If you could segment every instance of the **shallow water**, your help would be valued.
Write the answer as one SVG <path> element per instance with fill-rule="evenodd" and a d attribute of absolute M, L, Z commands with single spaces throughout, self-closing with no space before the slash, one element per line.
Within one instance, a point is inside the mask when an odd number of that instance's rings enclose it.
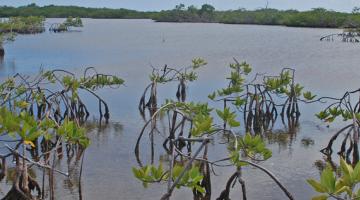
<path fill-rule="evenodd" d="M 115 74 L 126 80 L 126 86 L 115 90 L 106 89 L 99 92 L 109 104 L 111 111 L 111 124 L 105 129 L 94 128 L 89 134 L 92 144 L 86 152 L 82 183 L 82 194 L 85 199 L 159 199 L 165 190 L 166 184 L 155 184 L 146 189 L 132 176 L 131 167 L 137 164 L 134 154 L 134 147 L 137 137 L 144 123 L 137 110 L 137 105 L 144 88 L 148 83 L 148 75 L 151 71 L 151 65 L 160 67 L 166 64 L 176 67 L 188 66 L 193 57 L 202 57 L 209 63 L 200 73 L 198 82 L 189 84 L 188 93 L 190 100 L 200 101 L 207 100 L 207 95 L 217 89 L 226 86 L 227 65 L 233 58 L 250 63 L 256 72 L 276 74 L 284 67 L 296 68 L 296 80 L 307 88 L 320 96 L 340 96 L 345 90 L 356 89 L 360 82 L 359 55 L 360 46 L 356 44 L 336 42 L 319 42 L 320 36 L 341 31 L 334 29 L 291 28 L 275 26 L 231 25 L 218 24 L 156 23 L 149 20 L 109 20 L 85 19 L 82 31 L 57 34 L 47 32 L 42 34 L 34 35 L 18 36 L 16 41 L 6 45 L 6 55 L 3 63 L 0 67 L 0 76 L 4 78 L 15 73 L 34 74 L 41 69 L 62 68 L 79 73 L 86 67 L 96 67 L 99 72 Z M 328 128 L 313 116 L 324 105 L 315 104 L 311 105 L 301 105 L 302 115 L 300 119 L 300 127 L 296 135 L 290 137 L 285 134 L 278 134 L 267 140 L 274 156 L 262 165 L 271 170 L 289 189 L 297 199 L 309 199 L 314 193 L 304 180 L 311 177 L 318 177 L 319 172 L 314 166 L 314 161 L 323 159 L 320 150 L 336 130 L 336 126 Z M 246 166 L 243 174 L 247 185 L 248 199 L 285 199 L 279 188 L 261 172 Z M 57 199 L 79 199 L 77 181 L 59 176 L 56 187 Z M 213 200 L 217 197 L 223 189 L 228 178 L 236 169 L 230 168 L 216 169 L 218 176 L 212 176 Z M 226 156 L 226 146 L 212 145 L 209 150 L 215 159 Z M 174 85 L 159 87 L 160 97 L 175 97 Z M 174 199 L 191 199 L 192 193 L 186 189 L 174 192 Z M 149 161 L 149 151 L 148 140 L 143 140 L 141 159 Z M 158 161 L 163 154 L 161 143 L 157 143 L 155 157 Z M 304 146 L 301 141 L 304 137 L 314 139 L 314 145 Z M 239 198 L 240 192 L 237 185 L 232 193 L 233 199 Z M 48 22 L 61 21 L 63 19 L 52 19 Z M 280 122 L 276 129 L 284 129 Z M 94 99 L 88 98 L 88 103 L 94 103 Z"/>

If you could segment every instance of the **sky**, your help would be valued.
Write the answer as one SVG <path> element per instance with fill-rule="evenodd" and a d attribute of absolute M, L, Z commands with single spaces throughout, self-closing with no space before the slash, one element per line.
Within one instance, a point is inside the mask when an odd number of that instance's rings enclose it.
<path fill-rule="evenodd" d="M 210 0 L 205 1 L 201 0 L 41 0 L 37 1 L 29 0 L 0 0 L 0 5 L 19 6 L 35 3 L 42 6 L 51 4 L 58 5 L 73 5 L 91 7 L 125 8 L 146 11 L 156 11 L 170 9 L 174 8 L 178 4 L 183 3 L 186 5 L 194 5 L 199 7 L 203 4 L 206 3 L 213 5 L 218 10 L 227 10 L 232 9 L 245 8 L 250 10 L 265 7 L 267 2 L 268 1 L 268 7 L 285 10 L 285 9 L 309 10 L 312 8 L 322 7 L 328 9 L 339 11 L 351 12 L 352 8 L 356 6 L 360 7 L 360 0 Z"/>

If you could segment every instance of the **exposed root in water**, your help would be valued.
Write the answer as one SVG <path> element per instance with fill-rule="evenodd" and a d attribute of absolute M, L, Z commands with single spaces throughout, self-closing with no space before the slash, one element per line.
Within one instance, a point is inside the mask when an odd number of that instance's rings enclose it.
<path fill-rule="evenodd" d="M 359 43 L 360 42 L 360 38 L 359 29 L 357 28 L 346 28 L 348 29 L 343 29 L 345 30 L 341 33 L 332 34 L 326 35 L 320 38 L 320 41 L 333 41 L 337 39 L 335 38 L 339 38 L 342 42 Z"/>
<path fill-rule="evenodd" d="M 340 135 L 344 135 L 345 136 L 341 143 L 340 150 L 338 154 L 342 157 L 349 163 L 350 163 L 354 166 L 359 160 L 359 146 L 358 148 L 359 140 L 359 135 L 360 127 L 359 129 L 360 121 L 359 123 L 360 105 L 360 98 L 354 96 L 355 94 L 360 95 L 360 89 L 346 92 L 341 98 L 324 97 L 321 99 L 332 101 L 326 108 L 317 115 L 318 118 L 327 122 L 332 122 L 338 117 L 342 117 L 344 121 L 351 121 L 351 125 L 350 123 L 335 133 L 330 139 L 327 146 L 320 151 L 328 157 L 331 157 L 333 150 L 333 145 Z"/>

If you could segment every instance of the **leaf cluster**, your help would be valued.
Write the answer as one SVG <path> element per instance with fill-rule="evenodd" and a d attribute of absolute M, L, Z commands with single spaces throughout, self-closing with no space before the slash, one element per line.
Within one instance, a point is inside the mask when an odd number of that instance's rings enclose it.
<path fill-rule="evenodd" d="M 132 167 L 132 171 L 135 177 L 139 180 L 143 182 L 143 187 L 147 187 L 149 183 L 166 181 L 170 178 L 174 181 L 179 178 L 184 169 L 183 165 L 174 165 L 172 172 L 172 176 L 173 177 L 169 177 L 169 171 L 164 171 L 162 164 L 160 163 L 158 167 L 151 165 L 147 165 L 143 167 L 138 168 Z M 203 176 L 197 166 L 192 166 L 191 169 L 187 170 L 181 178 L 179 182 L 176 186 L 176 188 L 186 187 L 194 190 L 194 189 L 201 193 L 205 193 L 205 189 L 200 186 Z"/>
<path fill-rule="evenodd" d="M 349 164 L 348 165 L 342 157 L 340 160 L 340 168 L 341 176 L 337 177 L 336 173 L 333 170 L 329 164 L 322 172 L 321 176 L 319 181 L 312 179 L 308 179 L 307 181 L 312 187 L 316 192 L 321 193 L 321 195 L 318 195 L 312 198 L 314 200 L 325 200 L 329 198 L 334 197 L 341 199 L 356 199 L 360 198 L 360 189 L 355 190 L 360 182 L 360 162 L 358 162 L 354 168 Z"/>
<path fill-rule="evenodd" d="M 253 136 L 248 133 L 244 136 L 235 138 L 236 142 L 234 140 L 229 146 L 229 148 L 231 161 L 234 165 L 239 167 L 247 165 L 248 164 L 240 160 L 242 159 L 240 158 L 244 157 L 248 159 L 259 160 L 265 160 L 269 159 L 272 155 L 272 153 L 270 149 L 266 148 L 266 144 L 265 143 L 259 135 Z"/>

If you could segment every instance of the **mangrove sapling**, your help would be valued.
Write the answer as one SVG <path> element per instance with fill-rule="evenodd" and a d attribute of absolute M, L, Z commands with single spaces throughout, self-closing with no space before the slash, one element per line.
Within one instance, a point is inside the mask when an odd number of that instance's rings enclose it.
<path fill-rule="evenodd" d="M 19 16 L 17 17 L 11 17 L 5 20 L 0 21 L 0 33 L 7 33 L 28 34 L 32 34 L 41 33 L 45 31 L 44 26 L 45 18 L 40 16 L 29 16 L 27 17 Z"/>
<path fill-rule="evenodd" d="M 241 162 L 240 159 L 242 157 L 248 158 L 255 161 L 265 161 L 271 157 L 271 151 L 265 147 L 265 143 L 262 140 L 259 135 L 253 137 L 249 134 L 247 134 L 243 137 L 236 137 L 232 139 L 228 146 L 230 154 L 230 159 L 233 165 L 236 166 L 236 170 L 233 175 L 231 175 L 226 184 L 225 189 L 221 193 L 217 200 L 230 200 L 230 194 L 231 188 L 237 181 L 240 183 L 242 192 L 242 199 L 247 200 L 245 181 L 242 177 L 242 167 L 246 166 L 248 163 Z"/>
<path fill-rule="evenodd" d="M 161 69 L 153 68 L 150 78 L 151 83 L 146 87 L 140 99 L 139 105 L 138 107 L 141 114 L 144 115 L 146 107 L 150 112 L 151 117 L 155 111 L 156 113 L 157 105 L 157 90 L 158 84 L 164 84 L 175 81 L 178 82 L 178 88 L 177 86 L 176 96 L 179 101 L 185 102 L 186 98 L 186 86 L 187 82 L 191 82 L 196 80 L 197 78 L 196 70 L 201 67 L 207 64 L 203 59 L 199 58 L 194 58 L 192 62 L 191 66 L 186 67 L 178 69 L 172 68 L 166 65 Z M 147 93 L 149 96 L 148 100 L 146 100 Z"/>
<path fill-rule="evenodd" d="M 8 19 L 4 20 L 0 20 L 0 57 L 3 57 L 5 53 L 3 45 L 7 42 L 14 41 L 15 39 L 16 34 L 29 34 L 42 33 L 44 30 L 44 23 L 45 19 L 46 18 L 42 17 L 28 16 L 30 17 L 11 17 Z"/>
<path fill-rule="evenodd" d="M 297 126 L 300 113 L 298 105 L 298 101 L 309 101 L 315 98 L 315 95 L 311 94 L 311 92 L 302 92 L 303 87 L 295 83 L 295 70 L 290 68 L 283 68 L 281 72 L 278 76 L 265 76 L 262 74 L 256 74 L 252 80 L 246 82 L 246 77 L 251 71 L 251 66 L 245 62 L 241 63 L 234 59 L 235 63 L 230 63 L 231 72 L 231 76 L 226 79 L 230 79 L 228 86 L 209 95 L 209 98 L 215 101 L 223 101 L 224 108 L 228 107 L 228 102 L 231 102 L 239 111 L 243 112 L 243 120 L 245 125 L 245 129 L 248 133 L 253 130 L 256 133 L 270 131 L 274 125 L 278 115 L 278 106 L 281 110 L 280 115 L 283 123 L 288 125 L 289 130 L 295 130 Z M 304 99 L 299 98 L 302 93 Z M 226 128 L 226 123 L 224 120 L 224 128 Z M 263 79 L 259 81 L 259 80 L 262 75 Z M 283 103 L 281 99 L 285 99 Z M 287 123 L 284 122 L 286 118 Z"/>
<path fill-rule="evenodd" d="M 298 123 L 300 115 L 300 112 L 298 102 L 304 102 L 308 103 L 317 96 L 308 91 L 307 92 L 303 92 L 304 87 L 297 83 L 295 83 L 295 70 L 291 68 L 283 68 L 279 76 L 265 76 L 264 81 L 266 89 L 271 93 L 275 94 L 279 98 L 283 98 L 285 99 L 284 103 L 279 104 L 275 106 L 280 106 L 281 110 L 281 119 L 285 127 L 287 123 L 289 132 L 296 132 L 296 128 L 298 127 Z M 302 100 L 301 95 L 303 98 Z M 287 122 L 284 121 L 287 120 Z"/>
<path fill-rule="evenodd" d="M 194 199 L 210 199 L 213 192 L 211 188 L 211 172 L 214 172 L 214 167 L 234 166 L 236 169 L 234 174 L 229 178 L 227 186 L 221 193 L 218 200 L 229 200 L 230 188 L 234 183 L 239 182 L 243 192 L 243 198 L 247 199 L 245 181 L 242 177 L 242 169 L 247 165 L 257 168 L 266 173 L 282 190 L 289 199 L 293 199 L 292 195 L 278 180 L 272 173 L 254 162 L 261 162 L 271 157 L 271 151 L 267 149 L 260 136 L 253 136 L 249 134 L 243 136 L 236 134 L 232 129 L 239 127 L 241 123 L 236 119 L 238 115 L 227 106 L 227 102 L 232 102 L 237 109 L 249 108 L 245 113 L 245 117 L 255 109 L 259 112 L 267 109 L 267 111 L 274 110 L 272 114 L 276 112 L 276 106 L 285 107 L 283 114 L 288 110 L 288 116 L 298 116 L 296 104 L 302 89 L 299 85 L 294 85 L 293 76 L 284 69 L 280 75 L 275 77 L 265 77 L 261 83 L 255 83 L 260 75 L 256 75 L 252 81 L 245 83 L 244 76 L 250 73 L 251 67 L 245 63 L 239 63 L 234 59 L 235 63 L 230 65 L 232 71 L 228 87 L 211 94 L 208 98 L 218 101 L 224 101 L 224 108 L 216 111 L 217 116 L 225 122 L 222 127 L 214 123 L 212 113 L 213 109 L 209 107 L 207 103 L 200 103 L 186 102 L 181 88 L 185 88 L 180 80 L 177 92 L 177 101 L 168 100 L 158 109 L 156 97 L 156 92 L 153 92 L 146 104 L 145 97 L 148 90 L 159 82 L 164 83 L 174 79 L 165 77 L 169 72 L 166 65 L 162 72 L 154 70 L 151 84 L 147 86 L 140 101 L 139 110 L 144 113 L 146 107 L 154 106 L 155 110 L 151 113 L 151 117 L 146 122 L 139 135 L 135 148 L 135 152 L 140 168 L 133 168 L 134 176 L 145 184 L 157 182 L 168 182 L 168 190 L 160 199 L 169 199 L 176 187 L 187 187 L 193 190 Z M 167 115 L 168 126 L 161 135 L 163 139 L 163 146 L 168 158 L 167 170 L 163 169 L 161 161 L 159 167 L 154 167 L 153 138 L 155 131 L 162 133 L 152 123 L 161 116 L 166 119 Z M 227 135 L 228 139 L 224 144 L 229 145 L 230 156 L 213 161 L 208 160 L 208 142 L 215 143 L 215 134 Z M 140 142 L 148 129 L 152 146 L 152 157 L 150 165 L 144 165 L 140 159 Z M 197 173 L 193 172 L 193 177 L 198 182 L 184 183 L 183 176 L 188 182 L 187 174 L 198 166 L 200 175 L 196 177 Z M 286 94 L 286 104 L 276 104 L 272 96 Z M 306 99 L 313 99 L 315 96 L 308 92 L 303 94 Z M 180 175 L 174 177 L 174 171 L 178 170 L 179 166 L 183 166 Z M 249 100 L 254 105 L 247 106 Z M 273 102 L 270 110 L 268 102 Z M 250 87 L 256 91 L 251 94 Z M 221 98 L 215 100 L 217 96 Z M 200 157 L 200 152 L 204 153 Z M 276 90 L 281 90 L 281 93 Z"/>
<path fill-rule="evenodd" d="M 343 96 L 339 98 L 327 97 L 323 97 L 318 100 L 327 100 L 331 102 L 327 107 L 316 115 L 319 119 L 329 123 L 333 122 L 337 118 L 342 118 L 342 120 L 346 122 L 349 121 L 349 124 L 342 128 L 332 136 L 328 144 L 321 152 L 330 157 L 333 151 L 332 147 L 336 139 L 342 134 L 345 136 L 341 144 L 340 150 L 338 153 L 341 157 L 345 159 L 348 163 L 352 163 L 353 167 L 359 160 L 359 150 L 358 146 L 359 140 L 360 106 L 360 99 L 356 96 L 360 94 L 360 89 L 357 90 L 345 92 Z M 350 157 L 352 154 L 352 160 Z"/>
<path fill-rule="evenodd" d="M 63 121 L 67 117 L 74 120 L 83 121 L 90 115 L 86 106 L 79 95 L 78 90 L 84 90 L 99 100 L 99 109 L 100 119 L 104 118 L 107 122 L 109 118 L 109 109 L 107 104 L 100 96 L 95 93 L 98 89 L 108 86 L 109 87 L 117 87 L 123 84 L 123 80 L 115 76 L 102 74 L 96 72 L 92 74 L 89 73 L 92 68 L 87 68 L 81 78 L 76 78 L 74 74 L 68 71 L 55 69 L 51 71 L 42 71 L 34 78 L 27 77 L 20 74 L 17 74 L 0 85 L 0 95 L 3 99 L 0 99 L 0 105 L 12 108 L 17 105 L 35 115 L 39 119 L 43 118 L 46 115 L 50 115 L 55 121 L 59 122 Z"/>
<path fill-rule="evenodd" d="M 156 170 L 160 168 L 153 165 L 146 165 L 140 164 L 140 168 L 133 168 L 133 172 L 136 178 L 145 183 L 164 182 L 168 182 L 168 187 L 167 192 L 160 198 L 165 200 L 170 198 L 173 192 L 174 188 L 183 186 L 188 187 L 193 190 L 194 199 L 210 198 L 211 194 L 211 183 L 209 171 L 210 168 L 225 166 L 236 166 L 236 178 L 229 180 L 231 184 L 236 180 L 240 180 L 240 184 L 245 188 L 245 183 L 240 176 L 239 170 L 246 165 L 250 165 L 263 171 L 272 178 L 284 192 L 289 199 L 293 199 L 292 195 L 285 188 L 272 173 L 251 161 L 261 162 L 271 157 L 271 151 L 266 148 L 265 144 L 259 136 L 254 137 L 249 134 L 242 136 L 237 135 L 230 129 L 226 130 L 213 123 L 212 110 L 206 104 L 198 103 L 189 103 L 176 101 L 167 101 L 164 105 L 157 110 L 152 117 L 154 118 L 162 112 L 164 113 L 175 112 L 180 115 L 185 116 L 186 120 L 191 122 L 192 126 L 185 126 L 186 130 L 189 134 L 178 135 L 171 131 L 171 127 L 178 127 L 178 124 L 174 124 L 169 123 L 169 137 L 163 138 L 169 141 L 166 151 L 169 156 L 168 170 L 161 173 Z M 210 141 L 215 142 L 214 137 L 215 134 L 223 134 L 224 132 L 232 135 L 229 144 L 230 156 L 216 161 L 209 161 L 207 153 L 208 145 Z M 236 121 L 234 116 L 224 113 L 235 113 L 226 108 L 223 110 L 217 110 L 216 114 L 225 120 L 228 127 L 233 128 L 239 127 L 240 123 Z M 192 146 L 192 150 L 187 152 L 179 148 L 180 141 L 185 142 L 190 146 Z M 219 199 L 228 199 L 230 189 L 228 188 L 221 193 Z M 198 173 L 192 172 L 195 166 L 201 166 L 200 175 L 196 176 Z M 174 177 L 174 173 L 179 174 L 177 169 L 179 165 L 182 166 L 180 175 Z M 188 172 L 192 178 L 189 183 L 184 182 L 183 178 L 188 181 Z M 139 140 L 135 152 L 138 153 Z M 203 155 L 199 157 L 200 151 L 203 151 Z M 143 135 L 144 127 L 139 135 Z M 222 162 L 230 162 L 230 163 L 223 165 Z M 200 146 L 194 144 L 200 142 Z M 246 196 L 245 189 L 243 195 Z M 197 179 L 197 182 L 192 181 Z M 148 122 L 145 127 L 149 124 Z"/>
<path fill-rule="evenodd" d="M 58 33 L 61 32 L 65 32 L 70 31 L 72 27 L 83 27 L 83 25 L 82 21 L 80 17 L 78 17 L 74 18 L 70 16 L 62 23 L 55 23 L 51 24 L 51 25 L 49 29 L 50 32 Z"/>
<path fill-rule="evenodd" d="M 9 111 L 6 107 L 2 107 L 0 116 L 1 130 L 3 134 L 8 134 L 12 138 L 19 138 L 16 147 L 11 147 L 4 142 L 9 152 L 8 154 L 1 156 L 4 158 L 13 157 L 16 165 L 16 178 L 13 184 L 13 188 L 9 192 L 3 199 L 33 199 L 31 192 L 31 190 L 36 189 L 38 193 L 38 197 L 39 199 L 42 190 L 36 180 L 28 174 L 28 170 L 32 165 L 49 170 L 59 172 L 59 173 L 67 176 L 69 174 L 57 170 L 47 162 L 35 161 L 27 157 L 26 152 L 27 146 L 31 147 L 35 147 L 34 141 L 40 138 L 44 138 L 50 142 L 54 131 L 61 138 L 57 140 L 57 144 L 54 149 L 57 150 L 59 142 L 62 138 L 67 142 L 81 145 L 84 148 L 88 147 L 89 141 L 85 134 L 84 130 L 80 128 L 73 122 L 67 121 L 60 125 L 48 118 L 44 118 L 43 120 L 37 120 L 24 110 L 19 113 L 14 113 L 13 111 Z"/>
<path fill-rule="evenodd" d="M 195 71 L 199 68 L 207 64 L 203 59 L 199 58 L 194 58 L 192 62 L 191 66 L 186 67 L 179 69 L 172 68 L 165 65 L 164 68 L 160 69 L 153 68 L 152 74 L 150 76 L 151 83 L 146 87 L 140 99 L 139 106 L 138 106 L 141 116 L 146 120 L 145 112 L 147 107 L 149 112 L 151 119 L 146 121 L 146 125 L 150 125 L 150 131 L 149 133 L 151 141 L 151 157 L 152 163 L 154 160 L 154 143 L 153 132 L 157 130 L 157 115 L 154 114 L 157 112 L 157 92 L 158 84 L 164 84 L 172 82 L 178 82 L 178 85 L 176 93 L 177 100 L 180 102 L 185 102 L 186 98 L 186 86 L 187 82 L 191 82 L 197 80 L 197 75 Z M 186 119 L 182 115 L 182 122 L 177 127 L 175 125 L 179 117 L 181 117 L 177 112 L 173 112 L 171 118 L 171 122 L 169 121 L 172 125 L 170 128 L 170 134 L 169 138 L 173 138 L 173 136 L 179 128 L 182 136 L 182 134 L 185 124 Z M 145 125 L 139 136 L 137 144 L 134 152 L 138 155 L 139 143 L 143 134 L 145 130 L 146 126 Z M 166 147 L 168 140 L 165 140 L 163 145 L 166 149 Z M 149 97 L 147 101 L 146 98 L 147 94 Z M 167 113 L 168 117 L 170 117 L 170 113 Z M 138 160 L 139 164 L 142 161 Z"/>
<path fill-rule="evenodd" d="M 11 157 L 15 162 L 16 175 L 12 188 L 3 199 L 24 199 L 29 200 L 35 198 L 32 193 L 33 189 L 37 191 L 37 198 L 45 199 L 45 177 L 48 173 L 50 199 L 54 199 L 54 174 L 58 173 L 68 177 L 70 170 L 67 172 L 63 172 L 56 169 L 56 164 L 63 156 L 66 153 L 69 165 L 75 157 L 75 166 L 83 156 L 84 151 L 90 142 L 86 135 L 86 130 L 82 127 L 82 123 L 85 122 L 89 113 L 79 94 L 79 90 L 84 90 L 95 96 L 99 100 L 100 108 L 99 107 L 100 121 L 103 116 L 107 122 L 109 118 L 109 110 L 105 101 L 95 93 L 96 90 L 105 87 L 116 87 L 122 85 L 124 81 L 116 76 L 110 75 L 99 74 L 92 68 L 87 68 L 83 76 L 78 79 L 70 72 L 63 70 L 42 71 L 36 76 L 32 78 L 19 74 L 17 74 L 0 84 L 0 142 L 7 148 L 8 153 L 0 156 L 2 163 L 2 170 L 1 174 L 6 174 L 6 170 L 9 162 L 5 161 Z M 36 166 L 43 171 L 43 177 L 41 186 L 28 172 L 29 169 Z M 105 114 L 102 114 L 102 110 L 101 103 L 105 108 Z M 91 69 L 94 73 L 90 74 Z M 65 153 L 63 147 L 65 145 Z"/>
<path fill-rule="evenodd" d="M 66 26 L 71 27 L 83 27 L 83 25 L 82 21 L 80 17 L 73 18 L 72 16 L 69 16 L 64 23 Z"/>
<path fill-rule="evenodd" d="M 203 115 L 208 116 L 211 110 L 208 106 L 208 104 L 196 103 L 192 103 L 178 102 L 170 100 L 166 100 L 165 104 L 158 109 L 153 115 L 145 124 L 140 133 L 135 146 L 135 153 L 138 160 L 140 166 L 142 166 L 139 156 L 140 142 L 144 134 L 148 127 L 150 129 L 149 133 L 151 141 L 152 147 L 151 151 L 152 153 L 152 163 L 153 161 L 154 152 L 153 145 L 153 135 L 155 130 L 157 130 L 154 121 L 158 117 L 166 115 L 168 120 L 168 133 L 164 136 L 166 137 L 163 142 L 163 146 L 169 155 L 172 150 L 172 146 L 175 145 L 178 149 L 182 150 L 186 146 L 189 154 L 191 151 L 191 145 L 183 140 L 176 141 L 173 145 L 172 142 L 176 137 L 183 137 L 181 136 L 191 137 L 192 134 L 199 134 L 197 131 L 193 132 L 188 132 L 186 136 L 186 131 L 185 129 L 189 127 L 191 128 L 198 126 L 198 124 L 193 124 L 191 117 L 195 114 L 201 114 L 200 117 Z M 210 120 L 210 118 L 207 119 Z"/>

